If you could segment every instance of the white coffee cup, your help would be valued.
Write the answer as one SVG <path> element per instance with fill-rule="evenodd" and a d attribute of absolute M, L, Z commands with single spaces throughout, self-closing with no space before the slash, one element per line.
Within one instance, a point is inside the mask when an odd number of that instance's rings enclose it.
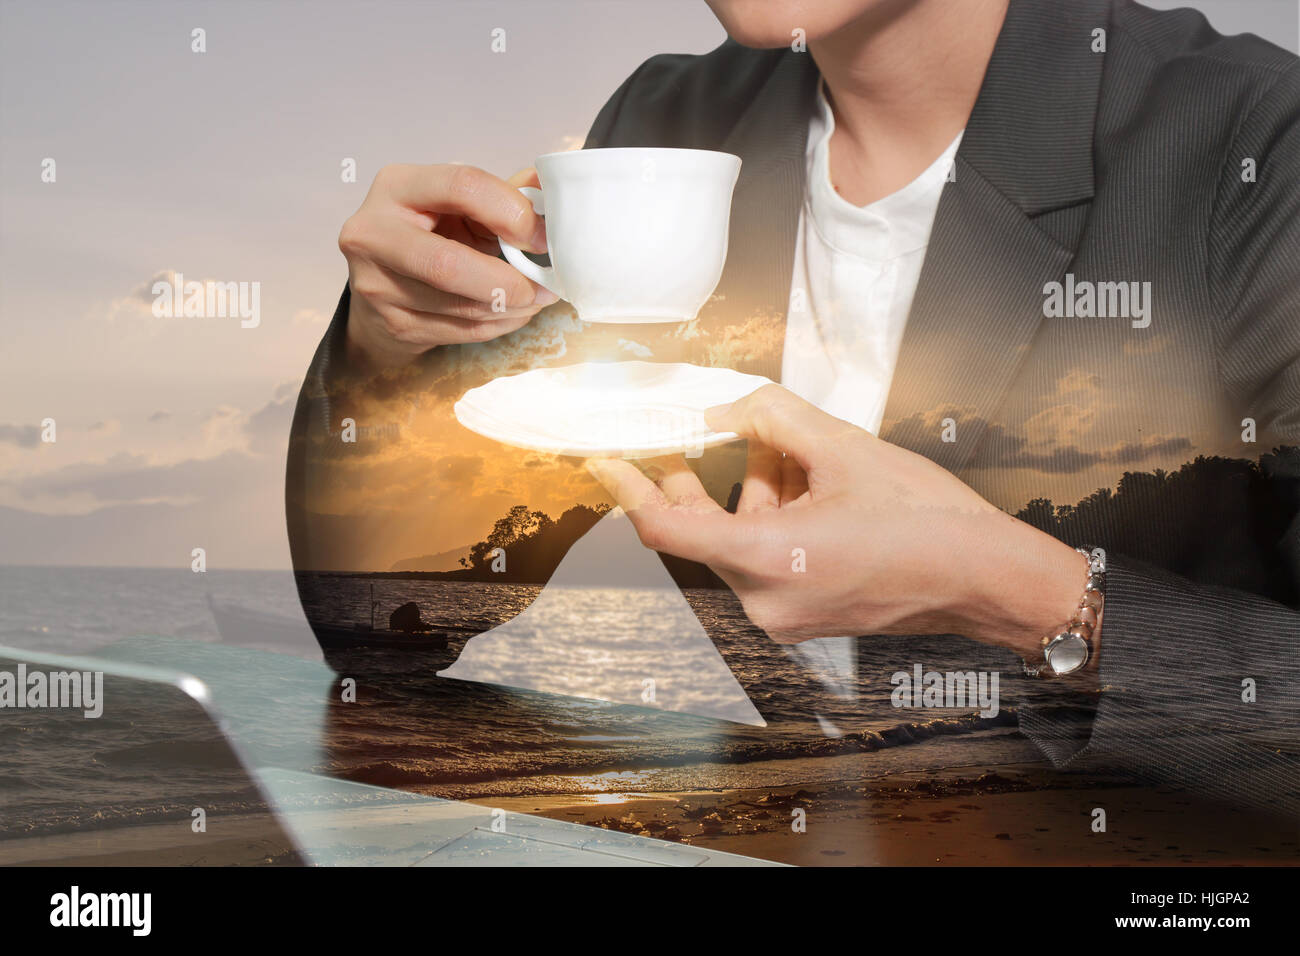
<path fill-rule="evenodd" d="M 726 259 L 732 194 L 741 166 L 740 157 L 717 151 L 665 148 L 601 148 L 546 154 L 535 161 L 542 189 L 520 187 L 538 214 L 545 215 L 550 268 L 536 264 L 515 247 L 500 241 L 507 261 L 526 276 L 571 303 L 583 321 L 614 323 L 672 322 L 692 320 L 717 286 Z"/>

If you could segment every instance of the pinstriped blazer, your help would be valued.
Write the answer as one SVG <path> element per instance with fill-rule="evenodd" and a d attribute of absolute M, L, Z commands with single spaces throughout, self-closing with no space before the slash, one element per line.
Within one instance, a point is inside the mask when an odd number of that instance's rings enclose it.
<path fill-rule="evenodd" d="M 1062 683 L 1059 707 L 1021 708 L 1020 727 L 1058 767 L 1105 767 L 1300 816 L 1300 398 L 1300 60 L 1256 37 L 1221 37 L 1192 11 L 1156 12 L 1124 0 L 1013 0 L 941 200 L 900 352 L 881 435 L 947 467 L 990 500 L 1072 543 L 1105 548 L 1110 564 L 1098 696 L 1084 700 Z M 705 56 L 663 55 L 648 60 L 613 94 L 593 125 L 586 147 L 663 146 L 718 149 L 741 155 L 726 269 L 688 357 L 780 378 L 780 347 L 804 187 L 806 133 L 819 71 L 811 55 L 789 50 L 750 50 L 729 41 Z M 347 292 L 304 385 L 293 435 L 309 431 L 341 357 Z M 314 465 L 291 450 L 287 507 L 296 566 L 305 567 L 311 523 L 303 503 Z M 1150 291 L 1145 316 L 1107 314 L 1099 302 L 1121 284 Z M 1046 306 L 1053 288 L 1100 292 L 1059 316 Z M 747 337 L 752 346 L 728 352 L 719 345 Z"/>
<path fill-rule="evenodd" d="M 1013 0 L 941 201 L 890 391 L 881 437 L 927 455 L 1011 511 L 1041 495 L 1045 476 L 1084 469 L 1120 476 L 1135 465 L 1205 454 L 1259 458 L 1258 449 L 1300 445 L 1300 60 L 1254 37 L 1220 37 L 1193 11 L 1158 13 L 1122 0 Z M 1300 521 L 1300 456 L 1269 456 L 1267 481 L 1244 485 L 1229 473 L 1215 494 L 1237 500 L 1214 522 L 1155 496 L 1146 514 L 1117 509 L 1086 523 L 1050 524 L 1074 543 L 1107 548 L 1110 568 L 1100 668 L 1104 689 L 1095 707 L 1021 710 L 1021 726 L 1058 765 L 1093 760 L 1264 805 L 1300 808 Z M 753 51 L 728 42 L 706 56 L 660 56 L 647 61 L 612 97 L 593 125 L 587 146 L 662 145 L 721 149 L 742 155 L 727 268 L 718 293 L 731 309 L 782 318 L 789 299 L 797 219 L 802 201 L 807 127 L 818 73 L 811 56 L 789 50 Z M 1088 282 L 1151 282 L 1150 317 L 1045 317 L 1045 286 Z M 1107 436 L 1090 445 L 1086 433 L 1034 449 L 1034 419 L 1065 404 Z M 779 378 L 779 351 L 749 362 L 746 369 Z M 1090 409 L 1069 390 L 1076 380 L 1110 409 Z M 1255 445 L 1242 440 L 1246 418 L 1256 425 Z M 1242 702 L 1245 680 L 1255 681 L 1255 702 Z M 956 441 L 941 440 L 945 418 Z M 1173 538 L 1175 548 L 1142 545 Z"/>

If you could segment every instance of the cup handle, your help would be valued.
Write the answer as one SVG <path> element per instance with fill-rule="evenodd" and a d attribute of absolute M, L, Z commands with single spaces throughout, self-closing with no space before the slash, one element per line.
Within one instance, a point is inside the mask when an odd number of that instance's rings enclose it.
<path fill-rule="evenodd" d="M 528 259 L 520 249 L 499 238 L 499 243 L 506 260 L 516 269 L 529 279 L 549 290 L 562 299 L 566 298 L 559 286 L 553 267 L 543 266 Z M 523 186 L 518 190 L 531 201 L 536 214 L 545 216 L 543 194 L 541 190 L 533 187 Z"/>

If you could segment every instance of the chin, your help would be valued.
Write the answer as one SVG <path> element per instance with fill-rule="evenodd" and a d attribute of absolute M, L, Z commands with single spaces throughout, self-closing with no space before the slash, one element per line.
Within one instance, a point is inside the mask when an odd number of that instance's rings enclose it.
<path fill-rule="evenodd" d="M 745 46 L 758 49 L 771 49 L 790 45 L 794 29 L 802 29 L 806 40 L 815 41 L 831 34 L 865 16 L 879 14 L 887 16 L 913 4 L 918 0 L 706 0 L 707 4 L 732 39 Z"/>

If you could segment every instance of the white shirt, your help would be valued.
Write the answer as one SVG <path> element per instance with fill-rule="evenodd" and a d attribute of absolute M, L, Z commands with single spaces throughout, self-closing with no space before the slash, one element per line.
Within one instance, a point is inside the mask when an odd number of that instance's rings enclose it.
<path fill-rule="evenodd" d="M 798 230 L 782 368 L 782 384 L 832 415 L 876 433 L 882 419 L 904 329 L 919 277 L 939 199 L 961 140 L 961 133 L 917 179 L 892 194 L 858 208 L 836 193 L 829 174 L 829 143 L 835 124 L 821 83 L 808 137 L 806 190 Z"/>

